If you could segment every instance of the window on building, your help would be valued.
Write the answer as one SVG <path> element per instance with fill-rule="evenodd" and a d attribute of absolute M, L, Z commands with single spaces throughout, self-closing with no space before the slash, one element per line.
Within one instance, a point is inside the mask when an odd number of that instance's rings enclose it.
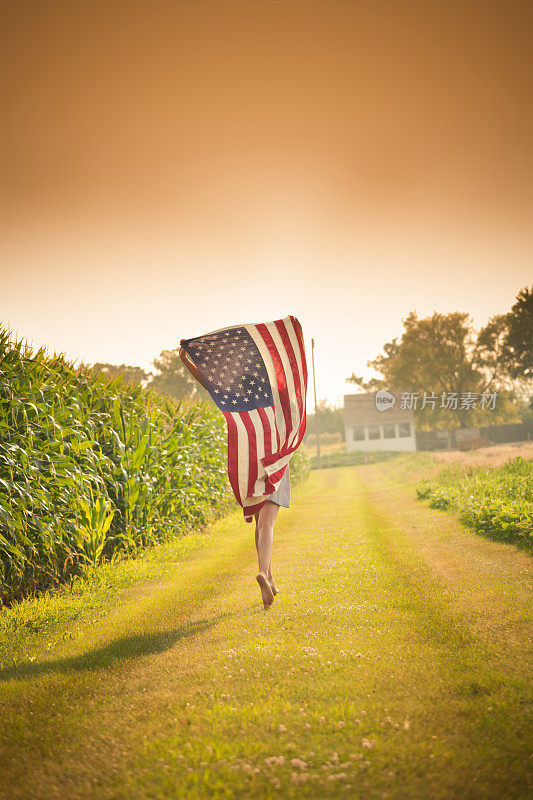
<path fill-rule="evenodd" d="M 364 427 L 360 426 L 352 428 L 352 437 L 353 441 L 357 441 L 364 440 L 365 438 L 364 431 Z"/>
<path fill-rule="evenodd" d="M 368 438 L 371 440 L 379 439 L 381 438 L 380 431 L 380 426 L 378 425 L 369 425 L 368 428 Z"/>
<path fill-rule="evenodd" d="M 390 439 L 391 438 L 395 438 L 396 434 L 395 429 L 395 424 L 393 423 L 388 423 L 383 425 L 384 433 L 384 438 Z"/>
<path fill-rule="evenodd" d="M 399 423 L 399 436 L 402 437 L 407 437 L 411 436 L 411 424 L 409 423 Z"/>

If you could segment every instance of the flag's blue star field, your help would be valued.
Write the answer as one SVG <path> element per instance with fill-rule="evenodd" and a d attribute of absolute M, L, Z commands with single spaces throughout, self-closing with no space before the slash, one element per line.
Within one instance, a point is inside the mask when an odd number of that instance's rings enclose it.
<path fill-rule="evenodd" d="M 183 346 L 197 367 L 206 387 L 219 408 L 224 411 L 248 411 L 273 404 L 273 398 L 267 372 L 259 350 L 249 332 L 243 326 L 188 340 Z"/>

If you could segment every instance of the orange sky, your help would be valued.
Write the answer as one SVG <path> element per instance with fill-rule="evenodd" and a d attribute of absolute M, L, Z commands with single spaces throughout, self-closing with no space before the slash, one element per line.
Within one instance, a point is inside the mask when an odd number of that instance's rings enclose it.
<path fill-rule="evenodd" d="M 301 319 L 307 341 L 317 338 L 318 395 L 337 401 L 350 387 L 343 379 L 352 372 L 370 375 L 365 363 L 402 329 L 401 321 L 413 308 L 421 315 L 459 310 L 471 312 L 476 326 L 509 308 L 520 287 L 532 281 L 533 141 L 531 78 L 533 71 L 533 3 L 512 2 L 252 2 L 22 2 L 2 10 L 3 123 L 1 127 L 0 319 L 31 340 L 83 360 L 147 365 L 162 349 L 176 346 L 177 340 L 230 324 L 264 321 L 293 313 Z"/>

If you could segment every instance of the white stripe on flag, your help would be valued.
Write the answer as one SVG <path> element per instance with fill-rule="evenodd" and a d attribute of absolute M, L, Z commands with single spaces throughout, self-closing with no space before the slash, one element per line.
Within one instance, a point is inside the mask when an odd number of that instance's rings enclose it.
<path fill-rule="evenodd" d="M 292 453 L 282 456 L 272 464 L 264 468 L 270 476 L 275 473 L 282 467 L 289 462 L 292 457 Z"/>
<path fill-rule="evenodd" d="M 286 432 L 284 416 L 279 396 L 275 367 L 266 343 L 258 331 L 255 325 L 248 325 L 246 328 L 252 337 L 259 350 L 267 371 L 269 381 L 271 386 L 274 404 L 274 409 L 276 424 L 280 437 L 280 446 L 282 447 L 286 438 Z M 273 448 L 273 453 L 277 452 L 277 441 Z"/>
<path fill-rule="evenodd" d="M 284 323 L 296 357 L 298 369 L 300 388 L 302 400 L 302 415 L 301 419 L 305 418 L 306 412 L 306 394 L 302 367 L 300 350 L 298 341 L 292 321 L 290 318 L 288 323 Z M 292 446 L 298 435 L 299 429 L 299 424 L 289 442 L 289 446 Z"/>
<path fill-rule="evenodd" d="M 257 409 L 247 412 L 255 430 L 256 436 L 257 462 L 258 473 L 254 488 L 254 496 L 264 494 L 266 473 L 264 468 L 260 460 L 265 454 L 265 434 L 262 422 Z"/>
<path fill-rule="evenodd" d="M 251 498 L 245 499 L 243 503 L 243 507 L 246 508 L 259 503 L 263 500 L 264 500 L 268 499 L 270 495 L 261 495 Z"/>
<path fill-rule="evenodd" d="M 267 415 L 270 429 L 271 433 L 271 453 L 275 453 L 277 449 L 277 440 L 275 426 L 275 415 L 274 410 L 272 406 L 269 406 L 264 409 Z"/>
<path fill-rule="evenodd" d="M 238 440 L 237 444 L 238 460 L 238 483 L 241 502 L 247 497 L 248 489 L 248 476 L 250 451 L 248 435 L 240 414 L 239 412 L 231 412 L 231 415 L 235 421 L 237 428 Z"/>
<path fill-rule="evenodd" d="M 286 349 L 278 329 L 274 323 L 268 323 L 266 326 L 271 335 L 281 360 L 286 377 L 287 390 L 290 408 L 291 420 L 291 430 L 288 434 L 287 439 L 287 444 L 289 447 L 294 435 L 294 431 L 298 429 L 299 425 L 299 409 L 296 394 L 294 379 L 290 363 Z"/>

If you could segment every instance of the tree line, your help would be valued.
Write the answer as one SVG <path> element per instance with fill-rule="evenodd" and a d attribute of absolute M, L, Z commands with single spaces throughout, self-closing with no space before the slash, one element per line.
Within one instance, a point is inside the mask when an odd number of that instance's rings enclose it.
<path fill-rule="evenodd" d="M 346 381 L 370 393 L 382 389 L 400 392 L 418 392 L 421 400 L 424 391 L 439 395 L 450 392 L 463 393 L 497 392 L 497 401 L 494 410 L 484 410 L 480 408 L 451 410 L 437 407 L 415 408 L 417 429 L 439 428 L 498 423 L 533 419 L 533 286 L 521 288 L 509 312 L 492 316 L 479 331 L 475 330 L 470 314 L 465 312 L 439 313 L 420 319 L 413 310 L 403 321 L 402 335 L 383 345 L 382 352 L 366 364 L 379 374 L 367 381 L 353 372 Z M 175 398 L 207 399 L 208 394 L 192 377 L 180 360 L 178 347 L 162 351 L 153 362 L 154 372 L 146 372 L 140 367 L 95 363 L 91 370 L 112 377 L 122 374 L 124 382 L 134 385 L 139 384 Z M 343 410 L 330 405 L 323 399 L 319 404 L 320 429 L 322 433 L 337 434 L 344 438 Z M 315 415 L 312 411 L 308 415 L 307 436 L 316 433 Z"/>
<path fill-rule="evenodd" d="M 470 408 L 452 410 L 435 406 L 415 409 L 417 428 L 473 426 L 532 419 L 533 415 L 533 286 L 520 289 L 512 308 L 506 313 L 492 316 L 484 327 L 477 332 L 468 313 L 456 312 L 445 314 L 435 312 L 432 316 L 421 319 L 412 311 L 403 321 L 404 329 L 402 335 L 385 344 L 382 353 L 366 363 L 380 375 L 367 381 L 353 372 L 346 380 L 366 391 L 383 389 L 418 393 L 421 401 L 424 391 L 431 392 L 438 396 L 452 392 L 460 396 L 464 393 L 470 392 L 478 395 L 497 392 L 497 401 L 494 409 Z"/>

